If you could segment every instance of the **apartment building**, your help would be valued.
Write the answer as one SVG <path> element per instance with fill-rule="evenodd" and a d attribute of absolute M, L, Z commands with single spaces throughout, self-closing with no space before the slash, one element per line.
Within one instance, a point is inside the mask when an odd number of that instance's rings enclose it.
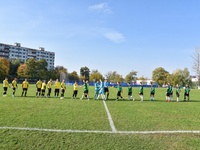
<path fill-rule="evenodd" d="M 17 58 L 24 62 L 31 58 L 35 58 L 37 60 L 45 59 L 47 61 L 48 65 L 47 69 L 50 70 L 54 68 L 55 57 L 55 53 L 53 52 L 45 51 L 45 48 L 41 47 L 39 47 L 39 49 L 28 48 L 26 47 L 22 47 L 20 43 L 16 43 L 13 45 L 6 44 L 0 43 L 0 57 L 3 57 L 7 59 Z"/>

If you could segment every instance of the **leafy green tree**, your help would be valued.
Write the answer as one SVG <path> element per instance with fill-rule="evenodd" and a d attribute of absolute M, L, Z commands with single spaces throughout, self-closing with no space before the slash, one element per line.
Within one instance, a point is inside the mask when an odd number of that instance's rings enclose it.
<path fill-rule="evenodd" d="M 184 68 L 182 72 L 182 78 L 181 82 L 184 87 L 186 84 L 191 85 L 192 83 L 192 82 L 189 70 L 187 69 L 189 68 Z"/>
<path fill-rule="evenodd" d="M 115 71 L 110 71 L 105 74 L 106 79 L 107 79 L 112 82 L 115 82 L 115 78 L 117 74 L 117 72 Z"/>
<path fill-rule="evenodd" d="M 122 75 L 119 74 L 115 71 L 111 72 L 113 71 L 109 71 L 109 73 L 108 71 L 106 75 L 105 73 L 106 80 L 107 79 L 112 82 L 122 82 L 124 80 L 122 76 Z"/>
<path fill-rule="evenodd" d="M 67 75 L 67 69 L 63 66 L 57 66 L 54 68 L 55 74 L 56 79 L 59 79 L 60 78 L 60 74 L 63 73 Z"/>
<path fill-rule="evenodd" d="M 152 79 L 156 82 L 157 82 L 159 86 L 163 86 L 162 85 L 167 83 L 167 79 L 169 79 L 167 77 L 169 76 L 169 72 L 164 69 L 165 68 L 160 67 L 158 68 L 156 68 L 152 73 Z"/>
<path fill-rule="evenodd" d="M 5 78 L 5 77 L 9 77 L 10 63 L 10 61 L 4 58 L 1 58 L 0 56 L 0 78 L 1 80 Z"/>
<path fill-rule="evenodd" d="M 117 74 L 116 74 L 114 82 L 123 82 L 124 80 L 122 76 L 123 75 Z"/>
<path fill-rule="evenodd" d="M 68 76 L 69 80 L 72 81 L 80 81 L 80 79 L 78 73 L 75 71 L 74 71 L 68 74 Z"/>
<path fill-rule="evenodd" d="M 185 86 L 186 84 L 191 85 L 192 83 L 190 75 L 190 71 L 189 73 L 188 68 L 184 68 L 183 70 L 179 69 L 175 70 L 172 74 L 172 83 L 171 81 L 172 85 L 176 86 L 174 85 L 178 84 L 182 86 Z"/>
<path fill-rule="evenodd" d="M 28 78 L 31 79 L 37 79 L 38 75 L 36 74 L 38 73 L 36 67 L 37 67 L 37 63 L 35 59 L 33 58 L 29 58 L 31 59 L 28 59 L 26 63 L 24 64 L 26 64 L 25 73 L 26 73 Z"/>
<path fill-rule="evenodd" d="M 45 59 L 40 59 L 42 60 L 36 61 L 36 65 L 35 69 L 36 67 L 37 79 L 44 79 L 48 78 L 48 69 L 47 68 L 48 64 Z"/>
<path fill-rule="evenodd" d="M 80 70 L 80 77 L 83 81 L 83 79 L 88 80 L 89 80 L 90 73 L 90 69 L 89 68 L 85 66 L 86 67 L 81 67 Z"/>
<path fill-rule="evenodd" d="M 103 75 L 97 70 L 92 70 L 90 76 L 90 80 L 91 82 L 102 79 L 103 77 Z"/>
<path fill-rule="evenodd" d="M 128 82 L 133 82 L 134 81 L 135 82 L 137 78 L 137 72 L 133 70 L 128 74 L 126 75 L 125 80 L 128 84 Z"/>
<path fill-rule="evenodd" d="M 18 68 L 20 65 L 21 63 L 22 65 L 22 61 L 21 60 L 17 58 L 18 59 L 13 58 L 15 59 L 10 59 L 10 69 L 9 74 L 12 76 L 17 76 L 17 72 Z"/>

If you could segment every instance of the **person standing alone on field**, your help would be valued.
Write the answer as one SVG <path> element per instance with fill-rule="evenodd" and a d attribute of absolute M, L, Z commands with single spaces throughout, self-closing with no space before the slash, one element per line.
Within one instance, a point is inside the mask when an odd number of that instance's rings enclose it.
<path fill-rule="evenodd" d="M 184 96 L 184 101 L 186 101 L 186 97 L 187 97 L 189 102 L 190 98 L 189 96 L 191 95 L 189 95 L 190 93 L 190 86 L 189 88 L 188 84 L 186 84 Z"/>

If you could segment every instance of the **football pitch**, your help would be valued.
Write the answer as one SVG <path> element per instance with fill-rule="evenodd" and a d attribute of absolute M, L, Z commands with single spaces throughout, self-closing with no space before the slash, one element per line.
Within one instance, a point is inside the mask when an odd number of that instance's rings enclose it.
<path fill-rule="evenodd" d="M 65 99 L 54 98 L 52 93 L 52 98 L 35 98 L 35 85 L 31 85 L 28 92 L 27 97 L 20 97 L 21 93 L 20 84 L 16 93 L 16 97 L 12 97 L 12 90 L 8 88 L 8 97 L 0 97 L 0 149 L 75 149 L 159 149 L 198 149 L 200 145 L 199 139 L 200 135 L 200 90 L 192 89 L 190 93 L 191 97 L 189 102 L 183 102 L 183 89 L 181 92 L 181 102 L 175 102 L 176 98 L 174 93 L 174 101 L 170 102 L 165 102 L 165 88 L 156 88 L 155 101 L 151 102 L 149 97 L 150 89 L 145 87 L 144 92 L 144 101 L 141 103 L 138 95 L 139 88 L 133 88 L 133 95 L 136 101 L 127 101 L 127 87 L 123 88 L 123 96 L 125 100 L 115 101 L 118 89 L 110 87 L 110 96 L 108 101 L 97 100 L 93 100 L 94 88 L 90 87 L 89 91 L 90 95 L 90 100 L 80 100 L 83 91 L 82 87 L 79 87 L 78 99 L 71 99 L 72 93 L 72 87 L 68 85 L 65 94 Z M 0 92 L 4 92 L 1 87 Z"/>

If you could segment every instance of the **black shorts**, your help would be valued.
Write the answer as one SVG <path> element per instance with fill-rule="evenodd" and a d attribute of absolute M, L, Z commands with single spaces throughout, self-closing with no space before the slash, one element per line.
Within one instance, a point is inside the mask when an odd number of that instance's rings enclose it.
<path fill-rule="evenodd" d="M 61 89 L 61 92 L 64 93 L 65 93 L 65 89 Z"/>
<path fill-rule="evenodd" d="M 8 87 L 3 87 L 4 91 L 7 91 Z"/>
<path fill-rule="evenodd" d="M 28 89 L 27 88 L 23 88 L 23 91 L 27 91 Z"/>
<path fill-rule="evenodd" d="M 172 94 L 170 93 L 166 93 L 166 97 L 167 95 L 168 97 Z"/>
<path fill-rule="evenodd" d="M 48 92 L 51 93 L 51 88 L 48 88 Z"/>
<path fill-rule="evenodd" d="M 55 89 L 55 92 L 58 93 L 59 93 L 59 89 Z"/>
<path fill-rule="evenodd" d="M 74 90 L 74 94 L 77 94 L 79 92 L 76 90 Z"/>
<path fill-rule="evenodd" d="M 132 96 L 132 92 L 128 92 L 128 96 Z"/>
<path fill-rule="evenodd" d="M 143 92 L 139 92 L 139 95 L 143 95 Z"/>
<path fill-rule="evenodd" d="M 37 88 L 37 92 L 41 92 L 41 88 Z"/>
<path fill-rule="evenodd" d="M 180 95 L 181 94 L 176 92 L 176 96 L 179 97 Z"/>
<path fill-rule="evenodd" d="M 16 89 L 16 88 L 12 88 L 14 92 Z"/>
<path fill-rule="evenodd" d="M 42 93 L 45 93 L 45 89 L 44 90 L 43 88 Z"/>
<path fill-rule="evenodd" d="M 121 96 L 121 91 L 118 91 L 117 96 Z"/>
<path fill-rule="evenodd" d="M 104 87 L 104 93 L 109 92 L 108 87 Z"/>
<path fill-rule="evenodd" d="M 84 94 L 88 94 L 88 90 L 84 90 Z"/>
<path fill-rule="evenodd" d="M 155 94 L 156 93 L 152 92 L 149 94 L 154 96 Z"/>
<path fill-rule="evenodd" d="M 189 97 L 189 93 L 184 93 L 184 95 Z"/>

